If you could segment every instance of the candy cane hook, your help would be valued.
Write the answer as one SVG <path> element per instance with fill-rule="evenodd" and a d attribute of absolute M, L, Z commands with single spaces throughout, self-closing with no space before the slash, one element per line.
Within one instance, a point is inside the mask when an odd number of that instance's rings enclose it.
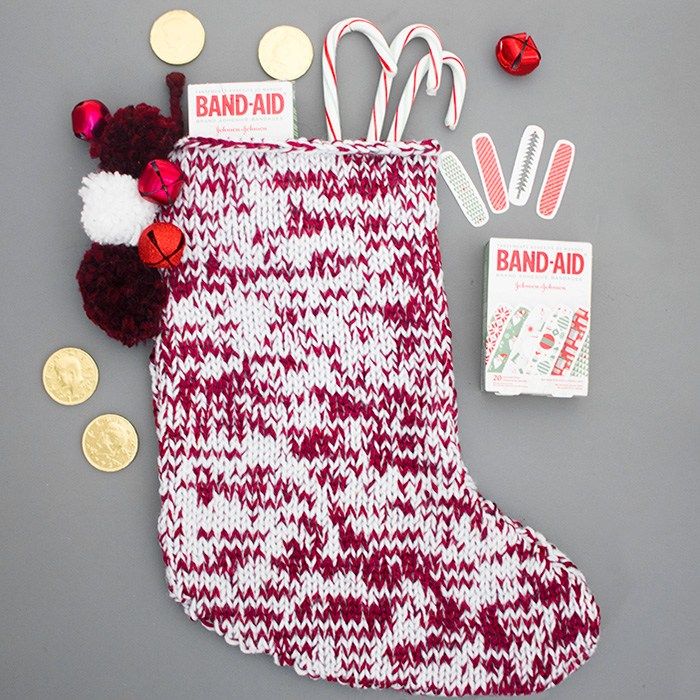
<path fill-rule="evenodd" d="M 420 85 L 429 68 L 431 59 L 430 55 L 426 55 L 415 66 L 404 88 L 389 131 L 390 140 L 399 141 L 403 134 L 409 115 Z M 442 63 L 449 67 L 453 76 L 453 83 L 450 102 L 444 124 L 451 130 L 455 129 L 459 121 L 466 93 L 466 69 L 460 58 L 447 50 L 442 52 Z"/>
<path fill-rule="evenodd" d="M 393 76 L 397 71 L 396 62 L 385 39 L 377 27 L 367 20 L 355 17 L 340 21 L 333 26 L 328 33 L 324 42 L 323 69 L 323 85 L 326 121 L 329 140 L 338 140 L 342 139 L 340 121 L 337 83 L 336 60 L 337 45 L 340 39 L 350 32 L 357 31 L 368 37 L 378 55 L 383 71 Z"/>
<path fill-rule="evenodd" d="M 408 43 L 416 38 L 421 38 L 427 42 L 429 50 L 430 62 L 427 80 L 427 94 L 436 95 L 440 87 L 442 70 L 442 46 L 440 38 L 435 29 L 425 24 L 412 24 L 401 30 L 391 43 L 390 47 L 394 60 L 398 64 L 402 52 Z M 381 139 L 386 110 L 389 100 L 394 74 L 383 70 L 376 91 L 367 137 L 367 141 L 376 141 Z"/>

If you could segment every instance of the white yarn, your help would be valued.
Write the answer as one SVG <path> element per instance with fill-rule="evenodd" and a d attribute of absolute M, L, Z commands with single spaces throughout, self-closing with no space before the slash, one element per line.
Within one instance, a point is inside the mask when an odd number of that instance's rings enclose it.
<path fill-rule="evenodd" d="M 83 178 L 79 194 L 83 201 L 81 220 L 84 230 L 91 240 L 104 244 L 119 244 L 136 245 L 140 234 L 144 228 L 154 221 L 158 206 L 142 197 L 138 190 L 137 180 L 129 175 L 102 171 L 89 174 Z"/>

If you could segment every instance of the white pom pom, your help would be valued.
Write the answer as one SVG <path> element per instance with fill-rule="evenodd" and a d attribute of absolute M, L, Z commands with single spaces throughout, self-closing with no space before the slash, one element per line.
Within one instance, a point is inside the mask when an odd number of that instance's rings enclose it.
<path fill-rule="evenodd" d="M 139 193 L 136 179 L 128 175 L 109 172 L 95 172 L 83 178 L 83 186 L 78 192 L 83 201 L 81 221 L 85 231 L 91 240 L 104 244 L 118 244 L 137 245 L 141 231 L 154 220 L 158 206 L 144 199 Z"/>

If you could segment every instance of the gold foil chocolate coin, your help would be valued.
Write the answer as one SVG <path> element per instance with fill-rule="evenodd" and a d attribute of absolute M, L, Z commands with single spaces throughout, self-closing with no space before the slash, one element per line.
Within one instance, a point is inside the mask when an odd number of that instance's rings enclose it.
<path fill-rule="evenodd" d="M 88 462 L 95 468 L 104 472 L 116 472 L 126 467 L 133 461 L 138 449 L 138 436 L 134 427 L 128 420 L 118 414 L 103 414 L 92 420 L 84 430 L 82 438 L 82 450 Z"/>
<path fill-rule="evenodd" d="M 260 41 L 258 49 L 259 62 L 266 73 L 275 79 L 284 80 L 294 80 L 305 74 L 311 65 L 313 58 L 313 46 L 308 36 L 301 30 L 296 27 L 285 25 L 281 25 L 269 30 Z"/>
<path fill-rule="evenodd" d="M 184 10 L 172 10 L 158 17 L 152 25 L 150 35 L 150 44 L 156 56 L 166 63 L 174 65 L 181 65 L 193 61 L 202 51 L 205 41 L 205 30 L 199 19 L 189 12 Z"/>
<path fill-rule="evenodd" d="M 52 399 L 63 405 L 76 405 L 84 402 L 93 394 L 97 386 L 99 374 L 97 365 L 91 356 L 81 349 L 73 347 L 64 347 L 54 352 L 45 362 L 42 373 L 42 379 L 45 390 Z"/>

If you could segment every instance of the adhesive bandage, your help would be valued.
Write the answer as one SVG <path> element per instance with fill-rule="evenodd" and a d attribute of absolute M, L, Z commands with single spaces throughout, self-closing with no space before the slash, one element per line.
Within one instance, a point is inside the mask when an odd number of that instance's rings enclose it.
<path fill-rule="evenodd" d="M 541 127 L 534 125 L 528 125 L 522 135 L 511 176 L 508 193 L 510 203 L 516 206 L 522 206 L 526 204 L 531 194 L 544 143 L 545 134 Z"/>
<path fill-rule="evenodd" d="M 495 213 L 501 213 L 506 211 L 509 205 L 505 181 L 499 159 L 492 139 L 489 134 L 479 133 L 472 138 L 472 146 L 489 207 Z"/>
<path fill-rule="evenodd" d="M 567 185 L 573 163 L 575 152 L 574 144 L 565 140 L 559 140 L 555 145 L 551 155 L 537 203 L 537 214 L 544 219 L 553 219 L 557 213 Z"/>
<path fill-rule="evenodd" d="M 488 211 L 474 183 L 455 154 L 448 150 L 439 155 L 439 170 L 465 216 L 469 222 L 475 227 L 483 226 L 489 219 Z"/>

